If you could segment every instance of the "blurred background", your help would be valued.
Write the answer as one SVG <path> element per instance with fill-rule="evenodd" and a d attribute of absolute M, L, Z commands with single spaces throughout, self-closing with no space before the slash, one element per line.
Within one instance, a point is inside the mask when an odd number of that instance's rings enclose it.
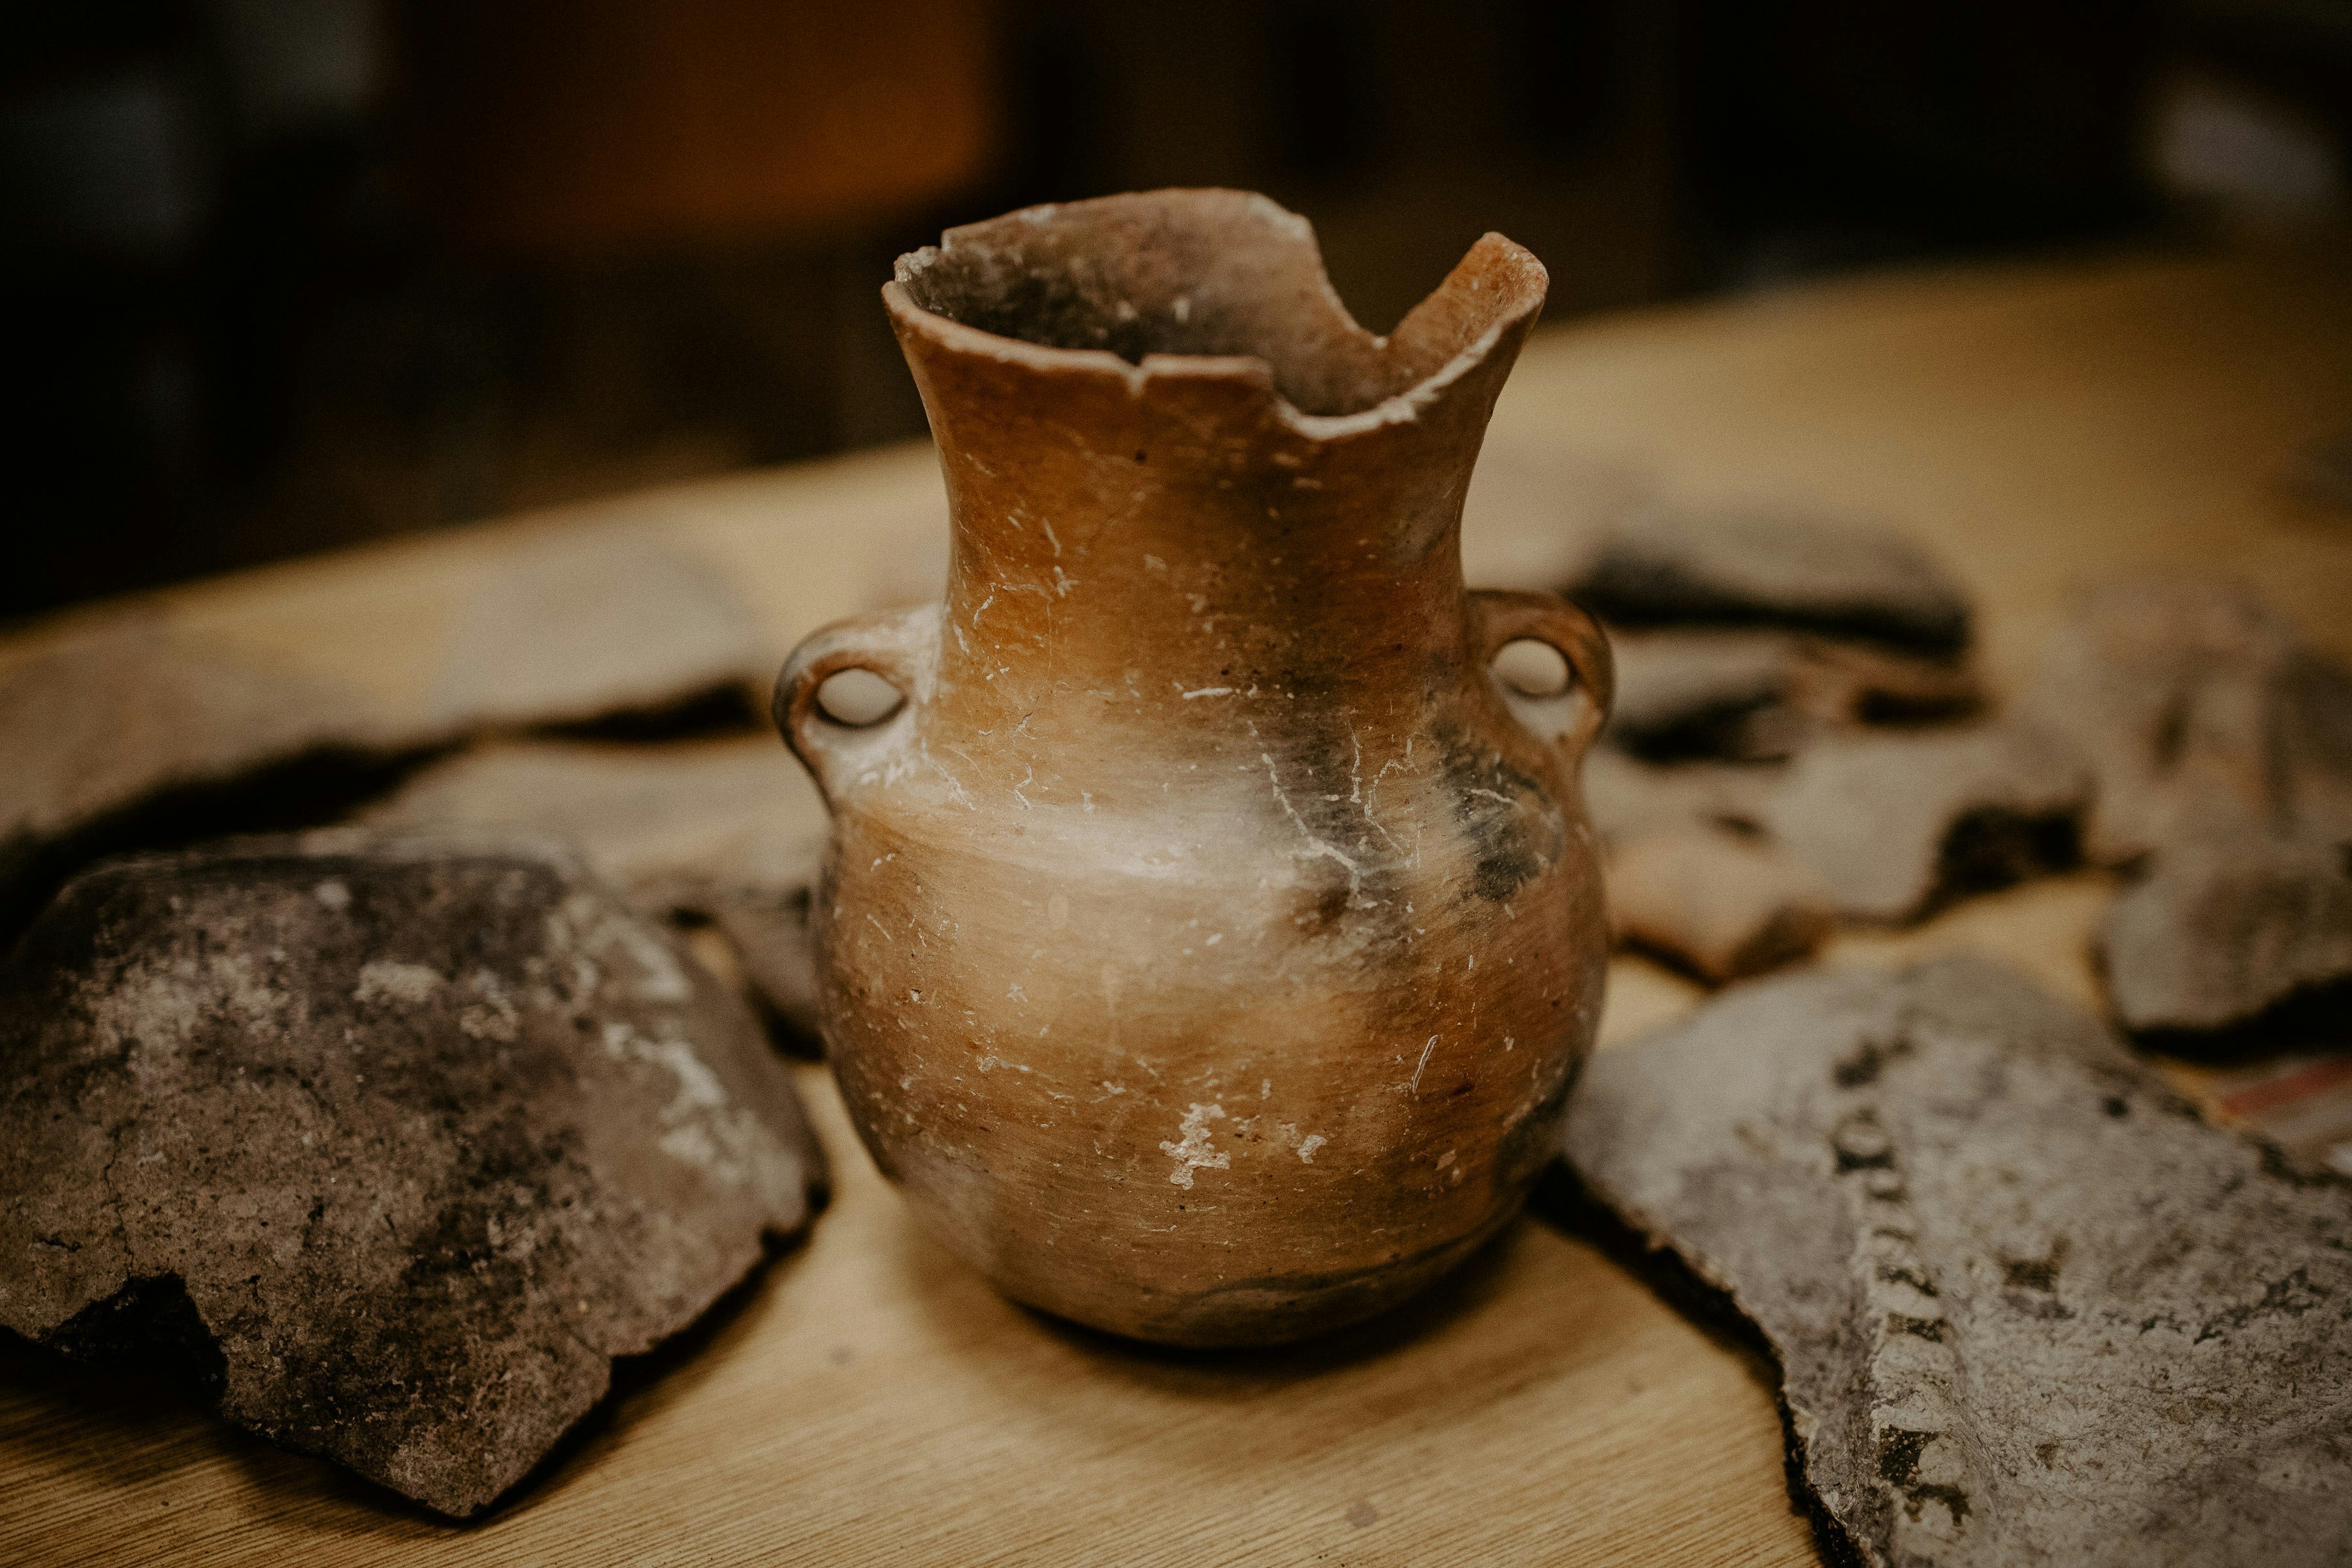
<path fill-rule="evenodd" d="M 0 78 L 0 251 L 19 411 L 5 426 L 12 489 L 0 618 L 202 573 L 639 486 L 919 436 L 923 418 L 876 299 L 894 258 L 952 225 L 1032 203 L 1175 184 L 1260 188 L 1315 221 L 1339 290 L 1368 326 L 1387 329 L 1489 227 L 1530 246 L 1552 269 L 1550 320 L 1653 301 L 1770 288 L 1837 270 L 2132 245 L 2210 247 L 2252 232 L 2342 222 L 2352 150 L 2352 0 L 1168 0 L 1148 6 L 1068 0 L 88 0 L 17 10 Z"/>

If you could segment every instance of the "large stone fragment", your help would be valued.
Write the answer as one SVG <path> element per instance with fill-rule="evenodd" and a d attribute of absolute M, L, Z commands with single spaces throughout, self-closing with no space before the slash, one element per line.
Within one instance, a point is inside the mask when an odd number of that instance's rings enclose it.
<path fill-rule="evenodd" d="M 1741 989 L 1663 1037 L 1597 1056 L 1573 1103 L 1563 1148 L 1575 1176 L 1550 1193 L 1696 1300 L 1729 1308 L 1755 1328 L 1780 1365 L 1792 1479 L 1832 1558 L 1877 1565 L 2305 1564 L 2352 1561 L 2352 1182 L 2294 1172 L 2266 1146 L 2208 1124 L 2092 1020 L 2000 968 L 1964 958 L 1895 975 L 1832 971 Z"/>
<path fill-rule="evenodd" d="M 75 880 L 26 935 L 0 983 L 0 1326 L 69 1352 L 101 1356 L 142 1341 L 184 1360 L 231 1422 L 336 1461 L 448 1515 L 475 1513 L 509 1489 L 605 1391 L 613 1357 L 640 1353 L 685 1327 L 810 1217 L 823 1170 L 786 1074 L 740 1001 L 682 958 L 667 940 L 556 850 L 329 834 L 108 864 Z"/>
<path fill-rule="evenodd" d="M 2147 875 L 2116 899 L 2099 928 L 2098 954 L 2116 1016 L 2129 1030 L 2179 1035 L 2240 1029 L 2297 1002 L 2341 1001 L 2336 1035 L 2352 1044 L 2352 841 L 2249 835 L 2196 839 L 2165 847 Z"/>
<path fill-rule="evenodd" d="M 1606 862 L 1606 885 L 1612 917 L 1622 937 L 1715 984 L 1759 973 L 1809 955 L 1828 936 L 1836 921 L 1827 889 L 1811 870 L 1756 838 L 1718 827 L 1665 831 L 1639 836 L 1614 848 Z"/>
<path fill-rule="evenodd" d="M 2068 749 L 2028 726 L 1996 725 L 1827 738 L 1800 752 L 1761 809 L 1762 824 L 1781 847 L 1826 879 L 1843 915 L 1888 921 L 1916 918 L 1957 892 L 1999 886 L 2071 863 L 2076 853 L 2077 821 L 2088 789 L 2084 770 Z"/>
<path fill-rule="evenodd" d="M 2034 721 L 2068 738 L 2082 752 L 2095 776 L 2096 795 L 2086 825 L 2085 849 L 2102 863 L 2126 862 L 2178 841 L 2254 833 L 2352 837 L 2352 674 L 2310 649 L 2279 612 L 2243 589 L 2202 578 L 2137 574 L 2085 592 L 2069 619 L 2049 637 L 2022 709 Z"/>
<path fill-rule="evenodd" d="M 1604 531 L 1563 591 L 1605 619 L 1628 626 L 1679 625 L 1773 626 L 1872 640 L 1937 658 L 1956 655 L 1969 642 L 1969 608 L 1962 589 L 1932 558 L 1905 537 L 1886 530 L 1762 508 L 1702 510 L 1656 504 L 1633 510 Z"/>
<path fill-rule="evenodd" d="M 714 925 L 725 938 L 756 997 L 798 1042 L 813 1047 L 818 1039 L 814 949 L 808 924 L 809 899 L 825 842 L 826 810 L 806 774 L 771 735 L 656 746 L 517 741 L 483 745 L 426 768 L 360 820 L 385 830 L 500 829 L 544 832 L 575 846 L 599 874 L 626 889 L 640 906 Z"/>

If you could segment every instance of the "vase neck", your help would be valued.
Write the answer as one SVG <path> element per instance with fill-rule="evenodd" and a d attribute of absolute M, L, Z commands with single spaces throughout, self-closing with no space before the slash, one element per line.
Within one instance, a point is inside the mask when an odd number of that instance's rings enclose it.
<path fill-rule="evenodd" d="M 1281 701 L 1415 689 L 1459 665 L 1464 638 L 1458 533 L 1463 500 L 1495 399 L 1541 305 L 1546 278 L 1531 255 L 1488 235 L 1388 339 L 1364 332 L 1332 295 L 1305 223 L 1260 198 L 1227 192 L 1166 192 L 1039 209 L 950 233 L 944 247 L 905 258 L 885 296 L 940 451 L 953 530 L 953 563 L 940 646 L 939 700 L 982 731 L 1092 702 L 1105 723 L 1142 702 L 1205 719 L 1225 697 L 1286 692 Z"/>

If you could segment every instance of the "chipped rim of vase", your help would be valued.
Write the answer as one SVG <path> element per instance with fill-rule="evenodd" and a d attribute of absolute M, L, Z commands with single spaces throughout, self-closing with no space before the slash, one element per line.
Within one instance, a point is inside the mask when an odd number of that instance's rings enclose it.
<path fill-rule="evenodd" d="M 1329 281 L 1311 223 L 1260 194 L 1206 187 L 1168 189 L 1037 205 L 945 231 L 940 243 L 902 255 L 881 294 L 900 336 L 924 339 L 950 354 L 986 359 L 1046 377 L 1117 379 L 1139 401 L 1158 389 L 1206 380 L 1241 384 L 1260 393 L 1280 423 L 1306 440 L 1323 442 L 1415 420 L 1534 324 L 1548 293 L 1549 271 L 1530 251 L 1496 232 L 1484 234 L 1437 287 L 1383 337 L 1358 323 Z M 1433 339 L 1444 356 L 1403 384 L 1338 412 L 1309 412 L 1281 385 L 1284 369 L 1273 349 L 1203 352 L 1150 348 L 1132 357 L 1108 347 L 1072 346 L 970 323 L 939 300 L 939 284 L 958 261 L 982 266 L 1027 236 L 1109 229 L 1121 220 L 1154 220 L 1172 238 L 1199 240 L 1222 228 L 1269 268 L 1248 269 L 1253 283 L 1287 265 L 1299 283 L 1286 307 L 1323 335 L 1328 352 L 1355 357 L 1367 374 L 1412 369 L 1408 355 L 1427 360 Z M 1047 259 L 1022 269 L 1027 279 L 1076 283 L 1080 269 Z M 1271 309 L 1281 304 L 1272 288 L 1246 303 Z M 1492 303 L 1482 298 L 1490 281 L 1496 284 Z"/>

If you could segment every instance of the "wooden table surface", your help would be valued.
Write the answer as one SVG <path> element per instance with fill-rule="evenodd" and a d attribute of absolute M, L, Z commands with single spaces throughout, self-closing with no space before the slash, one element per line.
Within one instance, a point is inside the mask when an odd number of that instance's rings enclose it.
<path fill-rule="evenodd" d="M 822 1068 L 799 1073 L 836 1170 L 837 1197 L 811 1237 L 622 1393 L 523 1498 L 479 1525 L 455 1528 L 399 1509 L 322 1463 L 282 1453 L 173 1402 L 0 1351 L 0 1560 L 11 1563 L 1804 1563 L 1813 1547 L 1786 1500 L 1772 1398 L 1755 1373 L 1590 1248 L 1530 1219 L 1402 1318 L 1314 1348 L 1250 1355 L 1157 1354 L 1063 1328 L 1006 1304 L 916 1232 L 851 1135 Z M 1887 278 L 1572 325 L 1539 337 L 1502 402 L 1465 545 L 1473 582 L 1541 581 L 1558 553 L 1557 520 L 1630 486 L 1695 499 L 1750 494 L 1887 519 L 1929 541 L 1979 596 L 1988 670 L 2011 684 L 2083 572 L 2132 560 L 2227 569 L 2273 596 L 2325 645 L 2352 654 L 2352 521 L 2289 497 L 2277 477 L 2302 443 L 2352 426 L 2352 257 L 2309 247 L 2216 259 L 2138 258 Z M 754 608 L 779 656 L 803 631 L 869 602 L 923 595 L 944 566 L 938 482 L 925 447 L 649 493 L 191 585 L 151 599 L 174 623 L 401 700 L 425 679 L 423 644 L 461 585 L 550 532 L 648 531 L 714 564 Z M 2084 939 L 2110 889 L 2088 873 L 1964 904 L 1921 930 L 1841 937 L 1829 963 L 1887 963 L 1958 945 L 1991 949 L 2085 1002 L 2095 998 Z M 1696 989 L 1635 960 L 1618 961 L 1604 1035 L 1612 1042 L 1693 1006 Z M 0 668 L 94 615 L 103 607 L 0 639 Z"/>

